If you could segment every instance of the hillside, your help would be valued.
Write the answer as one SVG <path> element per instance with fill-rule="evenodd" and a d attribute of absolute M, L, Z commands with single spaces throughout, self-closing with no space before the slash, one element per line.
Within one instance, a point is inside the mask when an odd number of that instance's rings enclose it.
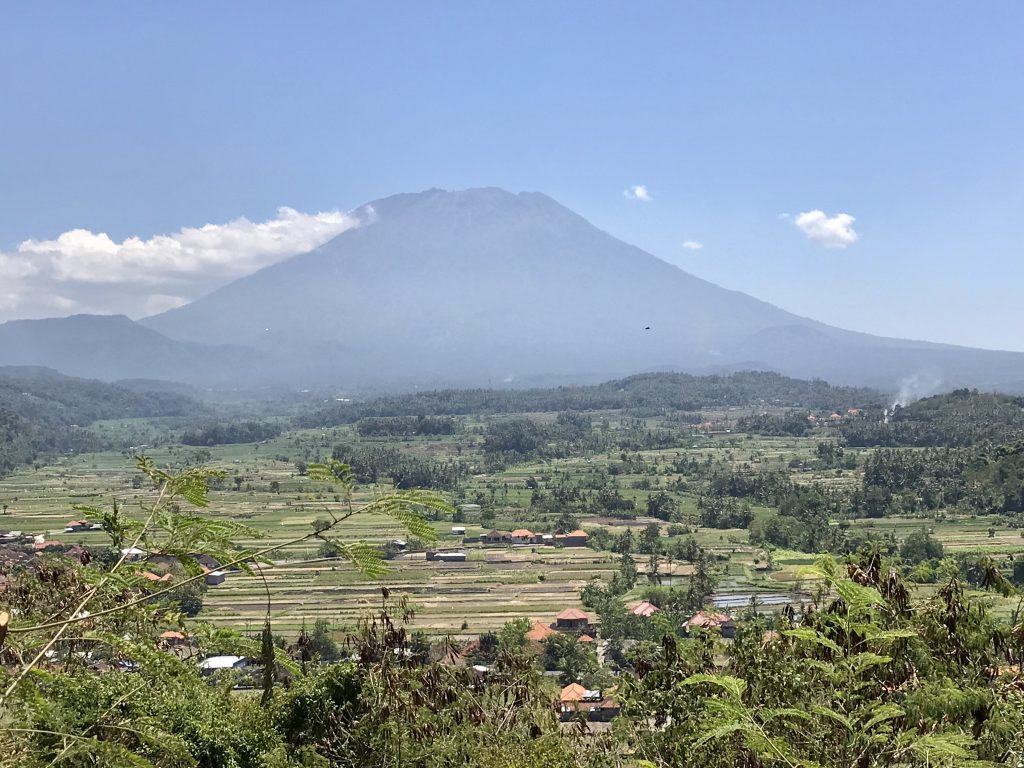
<path fill-rule="evenodd" d="M 57 369 L 65 374 L 109 381 L 140 378 L 218 384 L 237 382 L 257 365 L 261 359 L 255 352 L 230 346 L 214 347 L 203 344 L 173 341 L 123 316 L 77 315 L 65 318 L 15 321 L 0 324 L 0 366 L 39 366 Z"/>
<path fill-rule="evenodd" d="M 645 374 L 588 386 L 511 390 L 507 389 L 443 390 L 382 397 L 360 402 L 340 403 L 308 413 L 297 420 L 301 427 L 320 427 L 353 422 L 366 417 L 440 416 L 569 411 L 626 410 L 637 414 L 652 415 L 680 411 L 749 406 L 782 406 L 821 410 L 845 410 L 849 407 L 872 408 L 879 413 L 885 398 L 880 393 L 869 389 L 832 386 L 822 381 L 797 380 L 772 373 L 743 372 L 727 376 L 697 376 L 667 373 Z"/>
<path fill-rule="evenodd" d="M 949 393 L 920 399 L 903 407 L 897 405 L 884 423 L 874 419 L 854 420 L 843 427 L 844 438 L 853 446 L 963 447 L 1021 440 L 1024 436 L 1024 398 L 997 393 L 987 393 L 960 389 Z"/>
<path fill-rule="evenodd" d="M 20 464 L 26 464 L 45 454 L 75 451 L 98 450 L 108 446 L 86 427 L 96 420 L 146 417 L 185 417 L 203 413 L 207 408 L 194 400 L 174 393 L 139 390 L 135 391 L 102 382 L 68 377 L 44 368 L 14 367 L 0 367 L 0 474 L 4 474 Z"/>

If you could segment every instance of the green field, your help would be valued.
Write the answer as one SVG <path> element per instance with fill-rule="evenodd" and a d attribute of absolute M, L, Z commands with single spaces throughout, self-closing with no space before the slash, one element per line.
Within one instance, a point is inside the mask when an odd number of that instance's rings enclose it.
<path fill-rule="evenodd" d="M 260 578 L 233 571 L 223 584 L 208 588 L 201 617 L 215 624 L 244 629 L 262 622 L 268 599 L 276 630 L 288 635 L 322 617 L 342 633 L 379 606 L 381 585 L 408 599 L 415 613 L 411 626 L 433 635 L 473 636 L 518 617 L 549 622 L 561 609 L 580 605 L 579 590 L 593 577 L 609 579 L 617 567 L 617 555 L 585 548 L 525 547 L 499 548 L 465 545 L 450 533 L 452 520 L 435 520 L 439 547 L 466 549 L 467 563 L 426 562 L 421 551 L 401 555 L 390 562 L 390 571 L 380 582 L 363 578 L 351 565 L 319 557 L 316 539 L 278 550 Z M 197 449 L 169 444 L 156 428 L 149 431 L 156 446 L 146 451 L 161 466 L 198 461 L 227 473 L 226 479 L 211 491 L 209 508 L 203 514 L 240 522 L 259 534 L 243 543 L 264 548 L 307 535 L 314 521 L 340 505 L 333 488 L 313 482 L 297 473 L 295 461 L 315 461 L 329 456 L 333 445 L 358 441 L 350 427 L 290 432 L 265 443 Z M 140 478 L 128 451 L 72 456 L 0 479 L 0 501 L 8 506 L 0 526 L 66 542 L 105 545 L 102 533 L 64 534 L 64 523 L 77 517 L 73 504 L 109 505 L 115 499 L 129 514 L 153 498 L 151 493 L 132 484 Z M 460 502 L 483 498 L 495 506 L 494 526 L 506 530 L 521 526 L 550 531 L 557 514 L 532 510 L 527 479 L 558 479 L 586 487 L 589 478 L 623 464 L 621 452 L 587 454 L 514 465 L 500 471 L 484 473 L 480 449 L 482 424 L 470 420 L 460 434 L 450 437 L 359 441 L 399 448 L 404 454 L 439 459 L 460 457 L 469 461 L 474 471 L 451 499 Z M 665 535 L 667 525 L 643 515 L 646 496 L 686 478 L 673 472 L 671 462 L 681 456 L 725 464 L 741 471 L 779 470 L 811 457 L 817 438 L 769 438 L 735 434 L 693 437 L 692 447 L 630 452 L 629 460 L 644 471 L 614 475 L 620 494 L 638 505 L 635 520 L 599 516 L 582 517 L 583 527 L 635 528 L 657 521 Z M 676 492 L 685 523 L 701 547 L 719 559 L 721 574 L 718 596 L 780 595 L 799 600 L 808 588 L 807 569 L 815 556 L 778 550 L 773 556 L 773 568 L 765 570 L 766 552 L 749 544 L 747 530 L 699 528 L 695 490 Z M 898 539 L 926 527 L 952 552 L 1018 553 L 1024 551 L 1024 538 L 1018 529 L 996 525 L 986 518 L 945 515 L 940 518 L 889 518 L 849 522 Z M 339 529 L 340 538 L 383 544 L 405 533 L 399 524 L 388 518 L 357 515 Z M 812 472 L 793 470 L 797 481 L 849 489 L 860 483 L 859 470 Z M 100 426 L 147 435 L 147 423 L 112 423 Z M 356 506 L 390 486 L 358 488 Z M 485 530 L 471 511 L 463 524 L 471 537 Z M 678 563 L 673 581 L 685 584 L 686 567 Z M 645 566 L 643 555 L 636 557 L 642 573 Z M 614 428 L 616 414 L 605 414 Z"/>

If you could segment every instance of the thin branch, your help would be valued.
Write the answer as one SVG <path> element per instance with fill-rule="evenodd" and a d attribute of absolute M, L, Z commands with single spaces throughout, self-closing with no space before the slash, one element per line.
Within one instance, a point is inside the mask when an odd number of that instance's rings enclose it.
<path fill-rule="evenodd" d="M 59 629 L 32 660 L 25 664 L 4 692 L 0 697 L 0 704 L 4 703 L 20 683 L 58 641 L 65 631 L 72 623 L 90 618 L 90 616 L 82 616 L 83 611 L 115 571 L 125 562 L 129 550 L 135 548 L 144 536 L 165 496 L 168 487 L 165 480 L 158 497 L 146 521 L 141 528 L 130 548 L 122 551 L 121 556 L 112 568 L 88 591 L 83 599 L 69 618 L 55 624 Z"/>

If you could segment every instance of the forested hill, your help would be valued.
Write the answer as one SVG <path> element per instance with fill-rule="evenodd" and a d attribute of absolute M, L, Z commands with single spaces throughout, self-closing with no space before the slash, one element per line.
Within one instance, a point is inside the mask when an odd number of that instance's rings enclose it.
<path fill-rule="evenodd" d="M 679 373 L 654 373 L 637 375 L 592 386 L 564 387 L 537 389 L 499 389 L 441 390 L 384 397 L 359 402 L 339 403 L 297 418 L 299 426 L 312 427 L 354 422 L 365 417 L 389 416 L 452 415 L 567 411 L 628 410 L 638 415 L 651 415 L 671 411 L 689 411 L 736 406 L 775 405 L 821 410 L 857 407 L 881 409 L 886 401 L 885 395 L 872 389 L 834 386 L 819 380 L 799 380 L 768 372 L 742 372 L 729 375 L 697 376 Z"/>
<path fill-rule="evenodd" d="M 843 435 L 849 446 L 923 446 L 968 447 L 988 442 L 1000 443 L 1024 438 L 1024 398 L 1015 396 L 958 389 L 950 393 L 924 398 L 904 407 L 896 406 L 886 423 L 876 419 L 860 419 L 851 421 L 843 426 Z"/>
<path fill-rule="evenodd" d="M 202 413 L 204 406 L 185 396 L 170 392 L 135 391 L 119 386 L 97 381 L 67 377 L 49 369 L 30 367 L 0 367 L 0 475 L 8 472 L 19 465 L 29 463 L 44 454 L 105 448 L 94 434 L 83 428 L 100 419 L 147 417 L 178 417 Z"/>

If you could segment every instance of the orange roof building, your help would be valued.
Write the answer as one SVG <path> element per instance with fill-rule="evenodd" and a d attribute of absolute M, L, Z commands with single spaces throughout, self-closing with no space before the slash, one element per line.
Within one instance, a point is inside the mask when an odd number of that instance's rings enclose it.
<path fill-rule="evenodd" d="M 588 614 L 576 608 L 570 608 L 562 611 L 556 616 L 555 627 L 562 630 L 569 629 L 584 629 L 591 623 L 591 619 Z"/>
<path fill-rule="evenodd" d="M 563 703 L 570 702 L 582 701 L 587 691 L 585 687 L 577 683 L 573 683 L 563 688 L 560 694 L 559 701 Z"/>
<path fill-rule="evenodd" d="M 701 611 L 692 616 L 686 623 L 687 629 L 719 630 L 724 638 L 730 638 L 734 636 L 735 632 L 735 622 L 729 615 L 719 612 L 707 612 Z"/>
<path fill-rule="evenodd" d="M 585 620 L 589 621 L 590 618 L 588 614 L 576 608 L 568 608 L 559 613 L 556 617 L 556 620 Z"/>
<path fill-rule="evenodd" d="M 687 626 L 708 628 L 717 627 L 732 621 L 731 617 L 724 613 L 712 612 L 704 612 L 702 611 L 697 613 L 687 621 Z"/>
<path fill-rule="evenodd" d="M 658 607 L 647 601 L 643 601 L 629 609 L 632 614 L 646 618 L 659 611 Z"/>
<path fill-rule="evenodd" d="M 539 622 L 535 622 L 531 628 L 526 634 L 526 640 L 533 642 L 540 642 L 553 635 L 557 634 L 557 632 L 549 627 Z"/>

